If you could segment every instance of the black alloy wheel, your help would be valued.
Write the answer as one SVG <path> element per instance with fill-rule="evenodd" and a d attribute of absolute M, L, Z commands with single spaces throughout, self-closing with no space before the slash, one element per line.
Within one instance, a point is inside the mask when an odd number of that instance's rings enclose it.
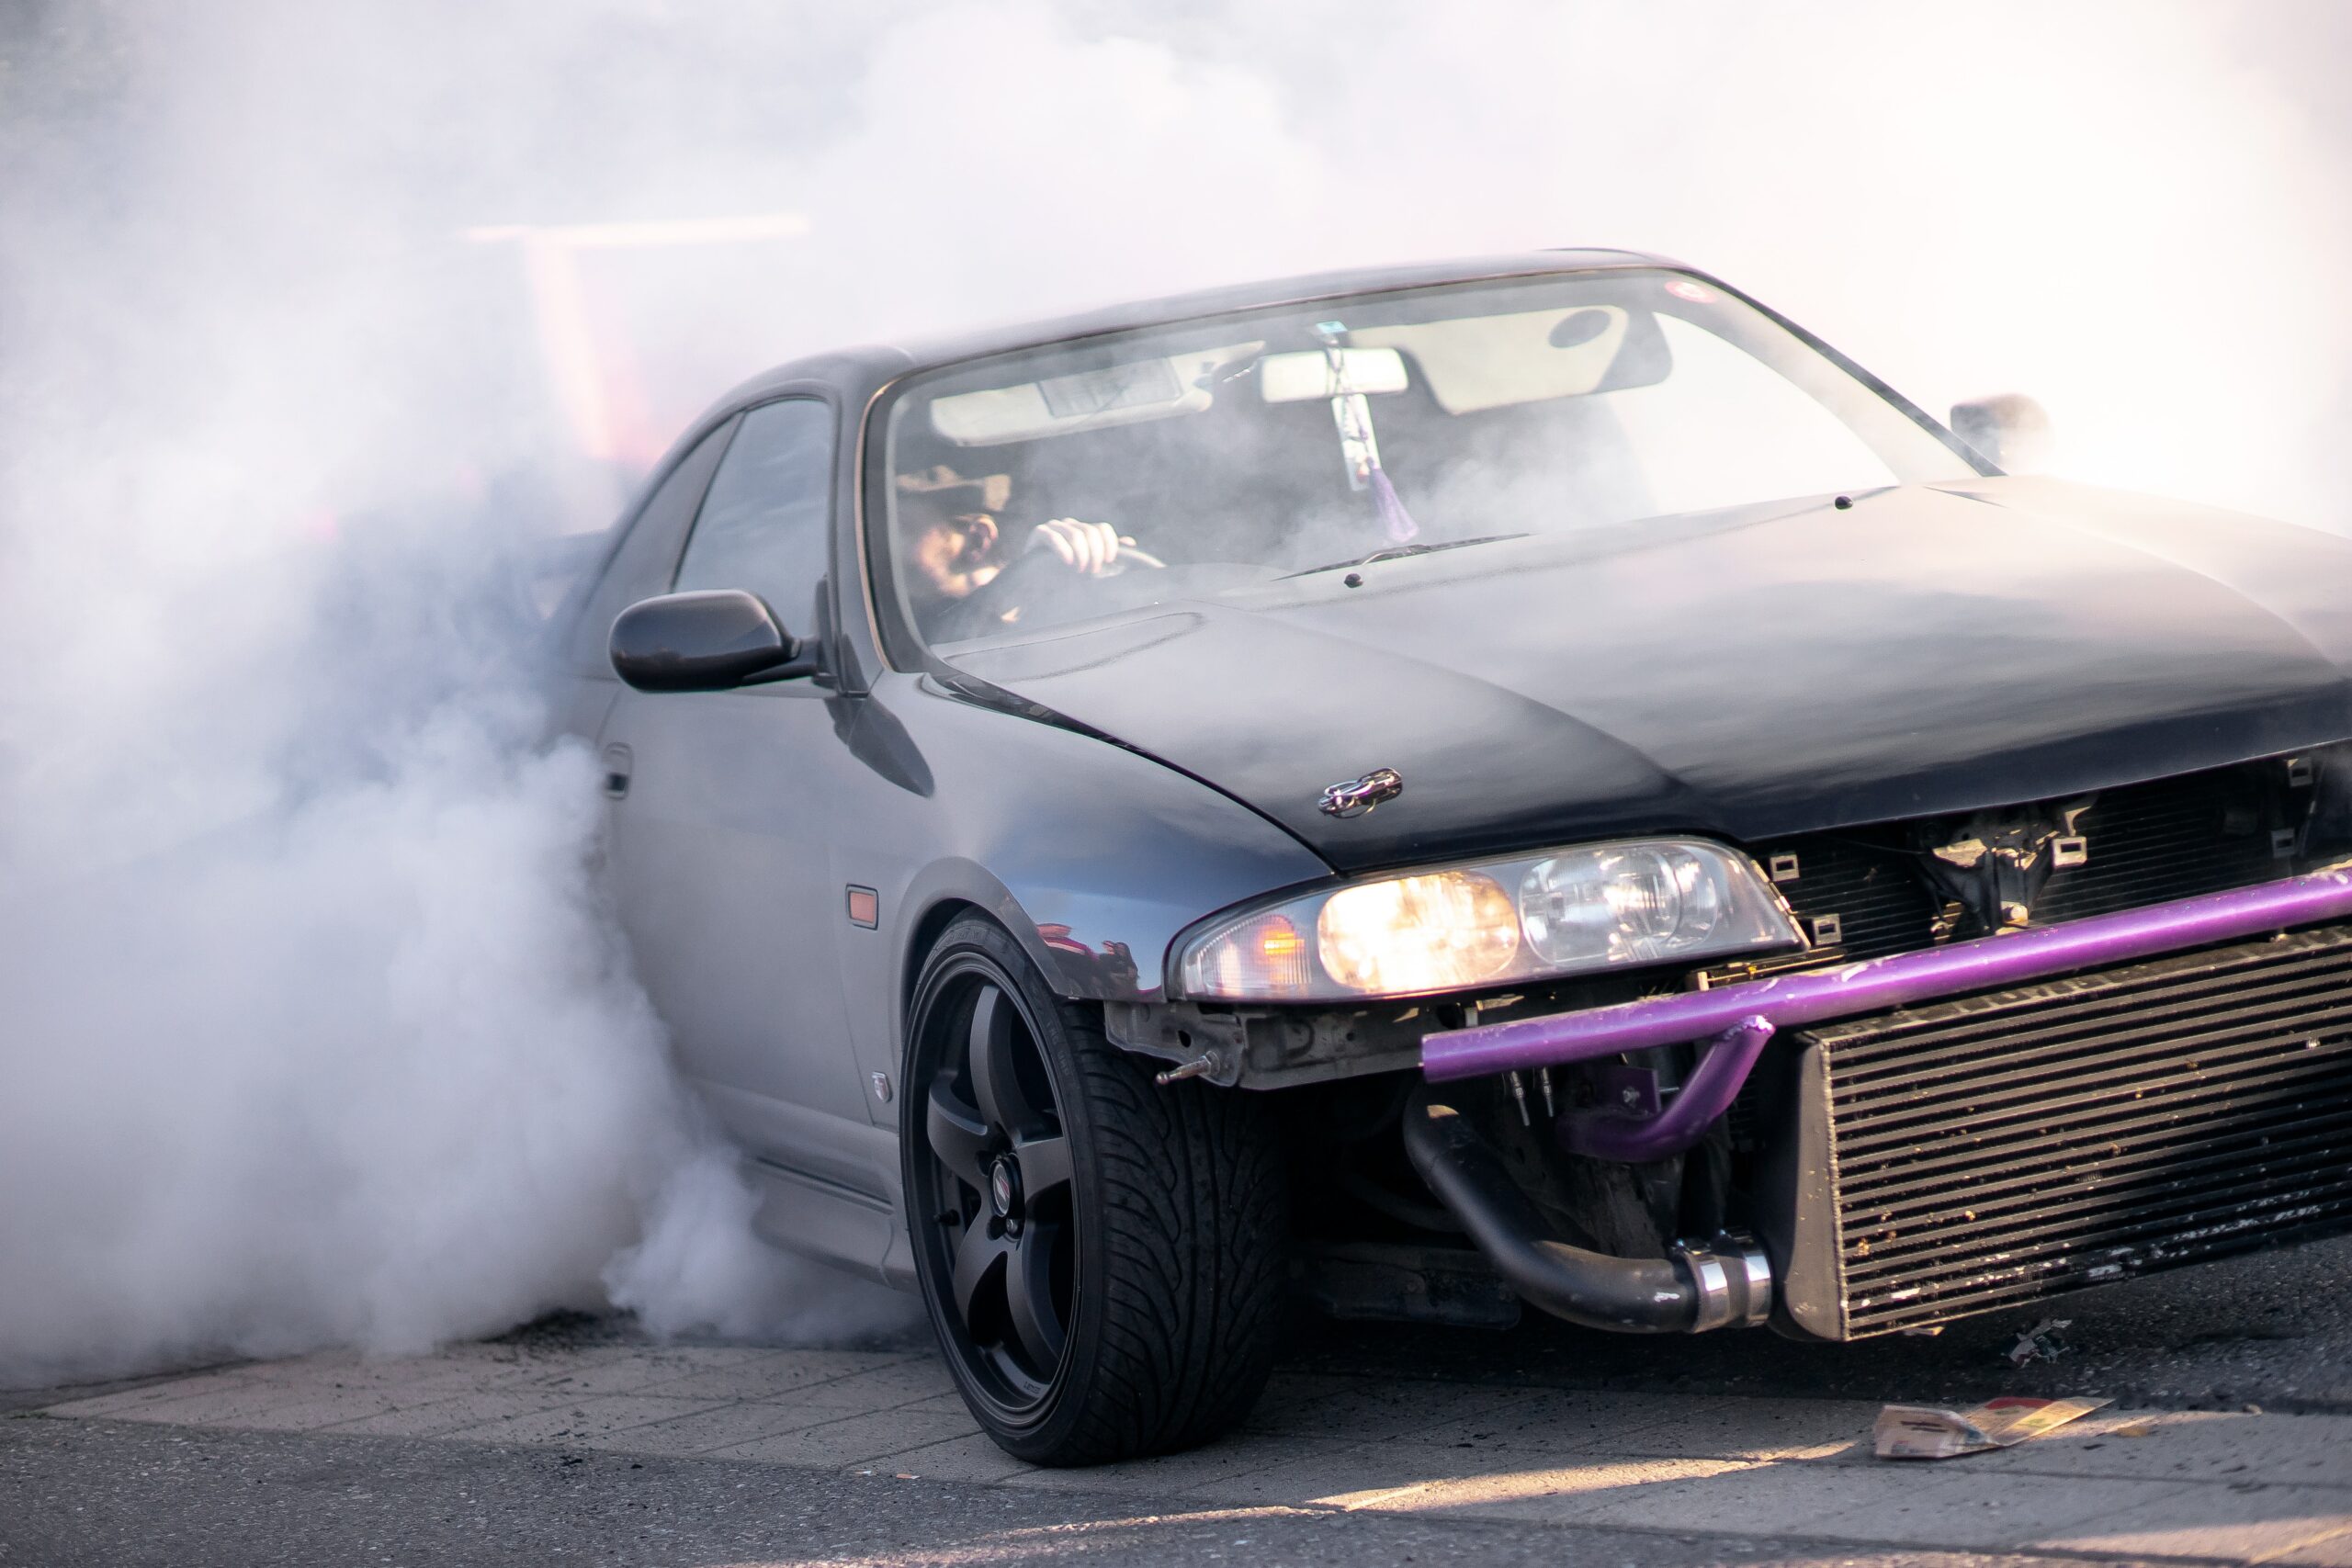
<path fill-rule="evenodd" d="M 1252 1096 L 1193 1081 L 1159 1087 L 1149 1065 L 1108 1043 L 1095 1010 L 1056 998 L 1007 932 L 984 918 L 964 917 L 933 947 L 915 987 L 901 1139 L 907 1207 L 921 1287 L 958 1386 L 978 1421 L 1006 1451 L 1037 1464 L 1084 1464 L 1190 1447 L 1231 1426 L 1255 1400 L 1270 1371 L 1282 1307 L 1284 1216 L 1283 1168 L 1262 1109 Z"/>
<path fill-rule="evenodd" d="M 943 1181 L 933 1222 L 947 1233 L 949 1295 L 975 1358 L 993 1381 L 992 1393 L 1006 1409 L 1026 1409 L 1046 1395 L 1068 1346 L 1072 1292 L 1071 1156 L 1035 1036 L 1001 982 L 975 965 L 952 1010 L 965 1040 L 930 1079 L 925 1100 L 925 1142 L 956 1190 Z"/>

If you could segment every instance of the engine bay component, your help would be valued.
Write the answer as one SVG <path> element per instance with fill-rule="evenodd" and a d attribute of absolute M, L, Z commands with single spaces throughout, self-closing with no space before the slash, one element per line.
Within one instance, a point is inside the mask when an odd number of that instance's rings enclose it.
<path fill-rule="evenodd" d="M 1526 1302 L 1566 1321 L 1594 1328 L 1641 1333 L 1700 1332 L 1736 1324 L 1753 1326 L 1767 1321 L 1772 1305 L 1772 1275 L 1764 1252 L 1747 1237 L 1726 1236 L 1711 1243 L 1683 1242 L 1669 1259 L 1618 1257 L 1562 1243 L 1512 1177 L 1497 1151 L 1453 1106 L 1432 1100 L 1426 1088 L 1416 1091 L 1404 1114 L 1404 1137 L 1414 1168 L 1456 1217 L 1503 1280 Z"/>
<path fill-rule="evenodd" d="M 2352 982 L 2352 928 L 2336 926 L 2125 966 L 1806 1031 L 1791 1093 L 1795 1126 L 1787 1306 L 1798 1325 L 1821 1337 L 1851 1338 L 1917 1328 L 2162 1268 L 2352 1227 L 2352 1032 L 2345 1000 Z"/>
<path fill-rule="evenodd" d="M 1777 886 L 1819 949 L 1835 946 L 1840 958 L 1869 959 L 1984 935 L 2015 925 L 2013 907 L 2022 905 L 2027 925 L 2051 925 L 2261 882 L 2330 861 L 2352 848 L 2352 819 L 2341 804 L 2352 791 L 2352 758 L 2333 748 L 2319 752 L 2268 758 L 2101 789 L 2094 795 L 1938 818 L 1813 834 L 1756 845 Z M 1835 921 L 1836 942 L 1822 940 L 1823 921 Z"/>
<path fill-rule="evenodd" d="M 1630 1117 L 1607 1108 L 1564 1117 L 1556 1122 L 1563 1145 L 1572 1152 L 1621 1162 L 1639 1162 L 1664 1157 L 1691 1146 L 1732 1106 L 1761 1051 L 1776 1033 L 1772 1021 L 1760 1016 L 1750 1016 L 1713 1038 L 1670 1105 L 1646 1118 Z"/>

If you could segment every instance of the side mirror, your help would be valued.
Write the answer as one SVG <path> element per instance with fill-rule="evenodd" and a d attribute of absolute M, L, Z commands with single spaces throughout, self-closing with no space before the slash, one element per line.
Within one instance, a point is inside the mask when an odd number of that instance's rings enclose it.
<path fill-rule="evenodd" d="M 613 670 L 630 686 L 645 692 L 709 692 L 813 674 L 818 669 L 814 647 L 786 633 L 762 598 L 740 590 L 678 592 L 641 601 L 622 612 L 613 625 L 609 648 Z"/>
<path fill-rule="evenodd" d="M 2054 444 L 2050 416 L 2041 405 L 2030 397 L 2012 392 L 1953 404 L 1951 414 L 1951 428 L 1961 439 L 2004 471 L 2016 474 L 2040 473 L 2048 461 Z"/>

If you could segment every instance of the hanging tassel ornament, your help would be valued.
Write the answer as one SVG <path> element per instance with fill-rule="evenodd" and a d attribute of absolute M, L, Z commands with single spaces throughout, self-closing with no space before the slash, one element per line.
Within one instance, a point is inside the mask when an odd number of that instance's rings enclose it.
<path fill-rule="evenodd" d="M 1400 545 L 1413 540 L 1419 534 L 1418 525 L 1407 511 L 1383 468 L 1374 465 L 1370 470 L 1369 482 L 1376 511 L 1385 525 L 1387 536 L 1392 542 Z"/>

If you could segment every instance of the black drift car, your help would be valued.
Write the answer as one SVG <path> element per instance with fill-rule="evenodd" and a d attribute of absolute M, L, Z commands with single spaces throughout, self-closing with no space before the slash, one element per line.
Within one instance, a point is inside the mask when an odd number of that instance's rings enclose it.
<path fill-rule="evenodd" d="M 1968 444 L 1801 330 L 1714 279 L 1657 259 L 1588 251 L 1318 277 L 1174 299 L 956 343 L 850 351 L 789 365 L 736 391 L 689 431 L 650 484 L 569 623 L 567 723 L 599 749 L 612 805 L 607 864 L 638 963 L 689 1074 L 752 1157 L 774 1240 L 922 1292 L 973 1413 L 1012 1454 L 1076 1464 L 1196 1443 L 1237 1420 L 1262 1385 L 1286 1303 L 1440 1323 L 1509 1323 L 1526 1305 L 1610 1330 L 1679 1333 L 1747 1325 L 1834 1340 L 1919 1326 L 2352 1220 L 2352 546 L 2285 525 L 1999 472 L 2000 419 L 1979 416 Z"/>

